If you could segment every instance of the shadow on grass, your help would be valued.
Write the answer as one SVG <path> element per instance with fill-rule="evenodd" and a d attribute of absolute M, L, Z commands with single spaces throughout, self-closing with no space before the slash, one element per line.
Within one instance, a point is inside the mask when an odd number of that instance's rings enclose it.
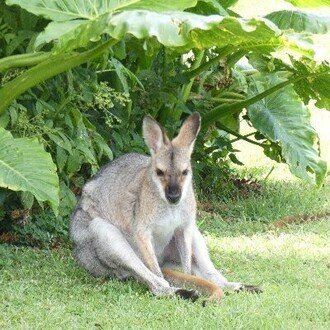
<path fill-rule="evenodd" d="M 198 224 L 202 231 L 211 233 L 222 236 L 225 235 L 235 236 L 243 234 L 246 235 L 252 235 L 257 232 L 266 232 L 271 228 L 271 224 L 277 222 L 286 221 L 290 224 L 308 222 L 321 219 L 326 216 L 330 209 L 330 182 L 327 182 L 324 186 L 320 188 L 298 181 L 294 182 L 267 182 L 262 185 L 262 192 L 259 194 L 251 194 L 246 198 L 233 200 L 233 199 L 220 202 L 215 200 L 211 202 L 212 206 L 211 210 L 204 211 L 200 208 L 198 214 Z M 287 227 L 284 223 L 282 227 Z"/>

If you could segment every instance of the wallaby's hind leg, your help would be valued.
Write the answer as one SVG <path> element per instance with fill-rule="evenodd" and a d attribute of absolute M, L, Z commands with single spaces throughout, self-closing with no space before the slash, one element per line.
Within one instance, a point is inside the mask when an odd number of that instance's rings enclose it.
<path fill-rule="evenodd" d="M 241 283 L 231 282 L 228 281 L 215 267 L 209 256 L 207 247 L 204 239 L 202 235 L 196 227 L 193 235 L 192 258 L 193 258 L 192 267 L 192 273 L 197 276 L 204 278 L 213 282 L 223 288 L 227 288 L 235 290 L 241 290 L 243 286 Z"/>
<path fill-rule="evenodd" d="M 197 228 L 194 232 L 192 252 L 193 252 L 193 257 L 192 272 L 193 274 L 204 278 L 213 282 L 219 286 L 223 288 L 228 288 L 237 291 L 244 291 L 254 293 L 260 293 L 263 291 L 259 287 L 252 285 L 246 285 L 241 283 L 233 282 L 229 282 L 214 266 L 209 256 L 204 238 Z"/>
<path fill-rule="evenodd" d="M 80 244 L 75 246 L 74 250 L 74 254 L 75 258 L 82 267 L 86 269 L 94 276 L 99 277 L 111 275 L 110 274 L 109 268 L 104 266 L 98 258 L 91 241 L 88 243 Z"/>
<path fill-rule="evenodd" d="M 146 284 L 155 295 L 162 295 L 173 294 L 178 289 L 170 286 L 166 280 L 156 275 L 150 271 L 136 254 L 128 242 L 119 229 L 105 220 L 100 218 L 96 218 L 92 220 L 89 228 L 91 233 L 93 245 L 96 254 L 101 263 L 109 268 L 113 274 L 119 275 L 121 271 L 126 274 L 129 273 L 138 280 Z"/>

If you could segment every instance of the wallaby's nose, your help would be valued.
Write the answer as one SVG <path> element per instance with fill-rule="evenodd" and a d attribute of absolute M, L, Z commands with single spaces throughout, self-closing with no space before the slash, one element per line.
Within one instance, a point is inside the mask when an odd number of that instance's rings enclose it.
<path fill-rule="evenodd" d="M 169 186 L 167 190 L 166 189 L 166 194 L 165 194 L 168 201 L 173 204 L 177 203 L 180 199 L 181 197 L 181 193 L 180 188 L 176 185 L 172 186 Z"/>

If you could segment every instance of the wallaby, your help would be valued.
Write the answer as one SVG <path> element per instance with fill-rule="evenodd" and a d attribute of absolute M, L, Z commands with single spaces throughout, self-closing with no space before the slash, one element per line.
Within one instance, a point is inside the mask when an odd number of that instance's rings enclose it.
<path fill-rule="evenodd" d="M 72 216 L 70 228 L 71 237 L 74 243 L 74 255 L 79 264 L 95 276 L 115 276 L 121 279 L 132 277 L 146 284 L 154 295 L 170 295 L 175 294 L 193 299 L 197 296 L 195 290 L 189 291 L 170 285 L 171 282 L 182 283 L 189 282 L 219 299 L 223 296 L 221 288 L 259 292 L 259 288 L 228 281 L 214 266 L 209 256 L 205 241 L 196 225 L 196 203 L 192 183 L 192 171 L 190 159 L 196 137 L 200 129 L 200 115 L 196 111 L 185 120 L 177 136 L 171 141 L 156 121 L 149 116 L 145 117 L 143 123 L 143 137 L 150 150 L 151 157 L 135 153 L 126 154 L 113 161 L 101 169 L 99 173 L 84 186 L 81 198 Z M 177 267 L 181 268 L 185 274 L 170 270 Z"/>

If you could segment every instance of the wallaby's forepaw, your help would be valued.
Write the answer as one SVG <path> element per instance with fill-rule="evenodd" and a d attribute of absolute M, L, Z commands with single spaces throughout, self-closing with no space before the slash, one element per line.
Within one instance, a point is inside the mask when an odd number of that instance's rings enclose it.
<path fill-rule="evenodd" d="M 195 302 L 199 297 L 199 293 L 195 290 L 193 290 L 179 289 L 175 291 L 175 294 L 179 296 L 179 297 L 184 299 L 191 300 L 193 302 Z"/>
<path fill-rule="evenodd" d="M 241 287 L 234 291 L 237 292 L 243 292 L 254 293 L 259 294 L 263 292 L 263 291 L 260 287 L 252 285 L 242 284 Z"/>

